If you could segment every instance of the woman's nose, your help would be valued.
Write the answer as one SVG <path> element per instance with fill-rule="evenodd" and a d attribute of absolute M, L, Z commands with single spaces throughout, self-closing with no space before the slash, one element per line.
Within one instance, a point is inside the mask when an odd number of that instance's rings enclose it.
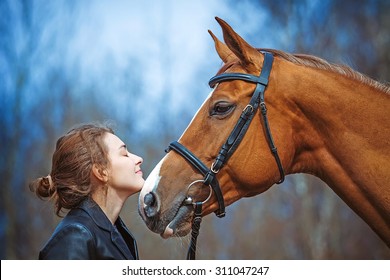
<path fill-rule="evenodd" d="M 137 155 L 129 153 L 129 155 L 133 158 L 137 165 L 138 163 L 139 165 L 143 163 L 143 158 Z"/>

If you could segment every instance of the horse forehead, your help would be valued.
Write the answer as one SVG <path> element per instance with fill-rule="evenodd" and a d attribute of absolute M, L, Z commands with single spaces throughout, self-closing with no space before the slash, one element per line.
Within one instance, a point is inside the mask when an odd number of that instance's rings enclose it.
<path fill-rule="evenodd" d="M 184 136 L 192 124 L 199 114 L 199 113 L 201 110 L 205 105 L 211 97 L 212 95 L 216 89 L 218 85 L 216 85 L 211 91 L 204 101 L 202 105 L 200 106 L 195 114 L 187 127 L 184 131 L 182 135 L 180 136 L 179 141 Z"/>

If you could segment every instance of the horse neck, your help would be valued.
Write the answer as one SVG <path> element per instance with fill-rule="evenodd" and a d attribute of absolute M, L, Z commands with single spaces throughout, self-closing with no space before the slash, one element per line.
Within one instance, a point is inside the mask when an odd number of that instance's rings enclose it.
<path fill-rule="evenodd" d="M 291 165 L 287 168 L 289 173 L 307 173 L 315 175 L 327 183 L 346 203 L 378 232 L 383 237 L 385 235 L 387 244 L 390 245 L 390 189 L 388 185 L 390 181 L 390 117 L 389 113 L 390 103 L 390 95 L 354 79 L 332 72 L 287 63 L 284 67 L 275 67 L 275 75 L 280 82 L 275 84 L 278 88 L 274 92 L 278 92 L 284 96 L 273 102 L 275 107 L 279 107 L 279 114 L 285 114 L 290 122 L 292 143 L 295 145 L 289 150 L 292 156 Z"/>

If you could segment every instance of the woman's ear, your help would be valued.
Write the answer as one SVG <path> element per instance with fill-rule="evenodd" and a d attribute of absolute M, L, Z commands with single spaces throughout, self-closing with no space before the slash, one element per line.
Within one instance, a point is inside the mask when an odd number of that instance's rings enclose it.
<path fill-rule="evenodd" d="M 105 183 L 107 182 L 109 177 L 108 174 L 107 170 L 96 164 L 93 164 L 92 169 L 92 174 L 99 180 Z"/>

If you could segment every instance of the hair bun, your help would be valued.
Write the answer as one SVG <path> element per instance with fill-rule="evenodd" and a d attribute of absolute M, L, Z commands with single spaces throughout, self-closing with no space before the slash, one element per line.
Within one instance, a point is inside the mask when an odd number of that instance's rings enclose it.
<path fill-rule="evenodd" d="M 47 175 L 47 176 L 39 178 L 40 179 L 36 180 L 36 185 L 34 182 L 31 186 L 30 184 L 30 189 L 33 188 L 38 195 L 39 197 L 44 198 L 51 197 L 56 191 L 51 175 Z"/>
<path fill-rule="evenodd" d="M 40 178 L 42 179 L 42 185 L 47 188 L 50 189 L 52 189 L 54 185 L 53 181 L 52 180 L 50 173 L 49 175 L 48 175 L 45 177 Z"/>

